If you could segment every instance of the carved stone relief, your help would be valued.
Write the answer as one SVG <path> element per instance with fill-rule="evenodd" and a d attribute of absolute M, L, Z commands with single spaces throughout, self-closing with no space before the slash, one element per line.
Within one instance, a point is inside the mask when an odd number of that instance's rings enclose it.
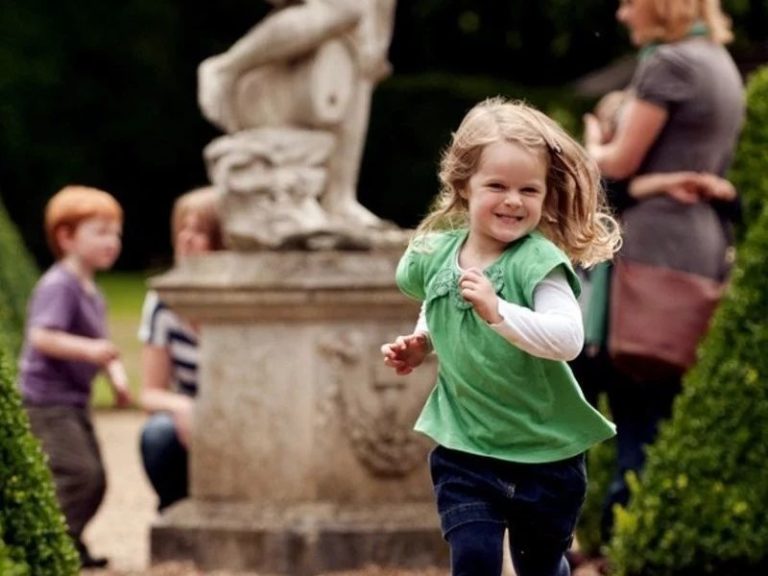
<path fill-rule="evenodd" d="M 372 475 L 382 477 L 400 477 L 408 474 L 416 467 L 423 464 L 431 442 L 411 429 L 427 394 L 418 392 L 429 390 L 434 382 L 435 370 L 434 360 L 431 359 L 412 374 L 406 377 L 396 375 L 394 371 L 383 365 L 379 348 L 383 339 L 373 342 L 370 336 L 358 331 L 329 334 L 319 344 L 318 349 L 330 363 L 333 376 L 334 393 L 345 434 L 356 457 Z"/>

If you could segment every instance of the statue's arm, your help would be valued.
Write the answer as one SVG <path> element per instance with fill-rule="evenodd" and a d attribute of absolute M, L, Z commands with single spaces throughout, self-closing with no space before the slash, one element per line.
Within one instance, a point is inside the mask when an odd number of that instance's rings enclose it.
<path fill-rule="evenodd" d="M 388 49 L 391 42 L 394 25 L 396 0 L 375 0 L 363 16 L 358 27 L 358 56 L 361 68 L 373 80 L 379 80 L 389 74 L 390 68 L 387 58 Z"/>
<path fill-rule="evenodd" d="M 273 12 L 255 26 L 226 52 L 219 57 L 220 64 L 224 64 L 231 74 L 239 74 L 251 68 L 275 61 L 289 59 L 305 53 L 318 46 L 327 39 L 339 35 L 356 24 L 361 16 L 360 3 L 347 0 L 308 0 L 305 4 L 293 5 Z"/>

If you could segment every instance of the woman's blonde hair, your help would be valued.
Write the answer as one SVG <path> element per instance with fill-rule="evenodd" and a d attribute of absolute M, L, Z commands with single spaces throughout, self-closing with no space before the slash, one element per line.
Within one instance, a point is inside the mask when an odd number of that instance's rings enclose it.
<path fill-rule="evenodd" d="M 95 217 L 101 217 L 114 220 L 121 224 L 123 220 L 123 210 L 115 198 L 106 192 L 95 188 L 77 185 L 71 185 L 63 188 L 50 198 L 45 209 L 44 224 L 47 242 L 55 258 L 59 258 L 64 255 L 57 239 L 59 230 L 66 229 L 73 232 L 82 221 Z"/>
<path fill-rule="evenodd" d="M 171 221 L 172 244 L 175 248 L 177 238 L 187 215 L 194 214 L 199 217 L 208 237 L 211 250 L 219 250 L 223 248 L 223 242 L 219 214 L 219 195 L 215 187 L 211 186 L 190 191 L 178 197 L 173 206 Z"/>
<path fill-rule="evenodd" d="M 642 34 L 650 41 L 672 42 L 680 40 L 689 34 L 693 25 L 700 22 L 707 26 L 707 36 L 713 41 L 720 44 L 726 44 L 733 40 L 730 18 L 723 12 L 720 0 L 646 0 L 649 4 L 653 19 L 658 25 Z"/>
<path fill-rule="evenodd" d="M 480 102 L 467 113 L 442 156 L 438 175 L 442 187 L 432 209 L 416 230 L 415 241 L 434 231 L 468 226 L 468 202 L 460 195 L 477 169 L 482 152 L 487 145 L 502 140 L 520 145 L 534 153 L 540 153 L 547 163 L 547 188 L 538 230 L 566 253 L 573 262 L 588 266 L 611 258 L 620 245 L 620 233 L 618 224 L 610 214 L 606 204 L 598 167 L 580 144 L 571 137 L 555 122 L 539 111 L 523 103 L 496 97 Z"/>

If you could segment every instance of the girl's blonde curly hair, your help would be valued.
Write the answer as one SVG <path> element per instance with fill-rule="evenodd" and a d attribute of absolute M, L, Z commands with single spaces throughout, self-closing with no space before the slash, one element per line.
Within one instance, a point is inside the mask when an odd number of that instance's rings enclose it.
<path fill-rule="evenodd" d="M 559 125 L 544 114 L 521 102 L 495 97 L 477 104 L 466 115 L 441 158 L 439 173 L 441 188 L 430 212 L 417 227 L 415 241 L 434 231 L 464 227 L 468 226 L 468 203 L 460 194 L 477 169 L 482 152 L 487 145 L 503 140 L 520 145 L 535 153 L 539 153 L 547 163 L 547 189 L 538 230 L 566 253 L 573 262 L 587 267 L 611 258 L 621 244 L 619 225 L 608 210 L 598 168 L 582 146 L 565 132 Z"/>

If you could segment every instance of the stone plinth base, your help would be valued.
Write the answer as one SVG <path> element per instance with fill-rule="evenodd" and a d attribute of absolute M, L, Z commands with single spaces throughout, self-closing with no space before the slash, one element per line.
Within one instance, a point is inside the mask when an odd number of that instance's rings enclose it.
<path fill-rule="evenodd" d="M 312 252 L 216 253 L 188 260 L 152 283 L 165 303 L 199 326 L 200 371 L 190 450 L 190 499 L 170 510 L 151 530 L 152 561 L 191 560 L 204 569 L 248 570 L 301 576 L 374 564 L 418 568 L 446 564 L 448 552 L 439 532 L 427 462 L 431 441 L 411 429 L 435 380 L 437 365 L 432 356 L 414 373 L 400 377 L 383 364 L 381 345 L 413 330 L 420 306 L 400 293 L 394 281 L 399 252 Z"/>
<path fill-rule="evenodd" d="M 267 509 L 251 503 L 209 502 L 187 500 L 176 505 L 154 523 L 151 529 L 151 563 L 170 561 L 192 561 L 201 569 L 222 569 L 297 576 L 309 576 L 325 572 L 358 568 L 369 565 L 403 568 L 423 568 L 448 565 L 448 547 L 441 537 L 437 512 L 432 504 L 398 504 L 366 508 L 360 507 L 351 508 L 319 503 Z"/>

